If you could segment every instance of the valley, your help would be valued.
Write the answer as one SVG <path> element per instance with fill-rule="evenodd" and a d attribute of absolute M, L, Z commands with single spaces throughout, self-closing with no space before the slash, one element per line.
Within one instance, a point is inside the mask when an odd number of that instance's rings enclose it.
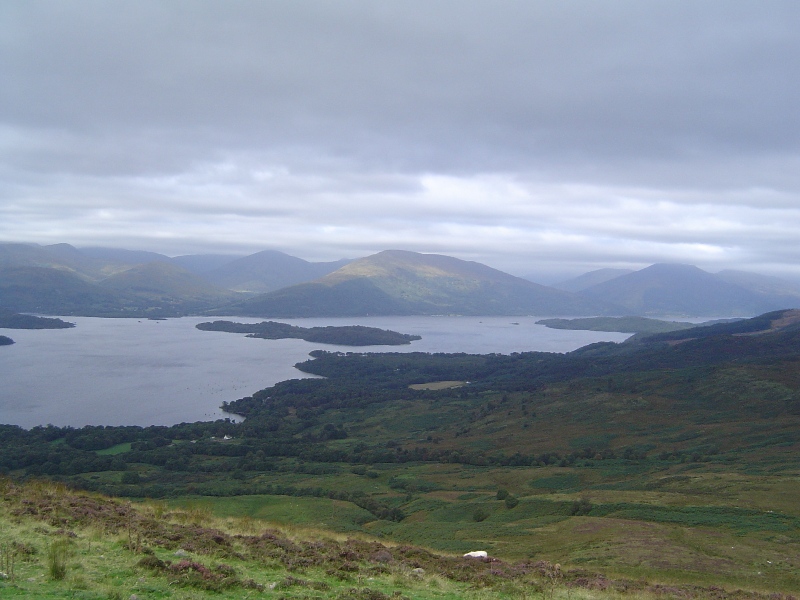
<path fill-rule="evenodd" d="M 285 381 L 223 407 L 247 418 L 242 422 L 198 422 L 165 427 L 2 428 L 0 467 L 16 480 L 45 477 L 81 489 L 139 501 L 159 500 L 175 511 L 200 510 L 217 517 L 322 530 L 394 544 L 409 544 L 456 556 L 478 548 L 506 562 L 545 562 L 642 589 L 652 586 L 691 586 L 697 596 L 725 593 L 796 593 L 800 586 L 800 515 L 796 501 L 800 469 L 798 453 L 800 343 L 796 311 L 781 311 L 754 319 L 657 335 L 628 344 L 599 343 L 565 354 L 534 352 L 499 355 L 317 352 L 298 368 L 325 378 Z M 434 385 L 444 381 L 465 383 L 459 387 Z"/>

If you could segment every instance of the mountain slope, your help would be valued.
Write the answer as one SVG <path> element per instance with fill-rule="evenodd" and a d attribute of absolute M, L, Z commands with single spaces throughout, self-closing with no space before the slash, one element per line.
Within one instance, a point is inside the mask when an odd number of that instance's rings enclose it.
<path fill-rule="evenodd" d="M 754 292 L 690 265 L 668 264 L 656 264 L 644 269 L 589 287 L 579 293 L 585 297 L 621 305 L 629 314 L 644 315 L 736 316 L 750 316 L 782 308 L 791 308 L 800 304 L 794 300 L 787 306 L 787 298 Z"/>
<path fill-rule="evenodd" d="M 578 292 L 590 287 L 634 272 L 629 269 L 623 269 L 605 268 L 585 273 L 577 277 L 555 284 L 553 287 L 567 291 L 574 292 Z"/>
<path fill-rule="evenodd" d="M 789 298 L 794 298 L 795 303 L 800 297 L 800 287 L 786 280 L 776 277 L 736 270 L 724 270 L 716 273 L 716 277 L 722 280 L 739 286 L 754 292 L 774 296 L 783 296 Z"/>
<path fill-rule="evenodd" d="M 141 298 L 151 302 L 164 302 L 172 304 L 183 303 L 198 303 L 211 304 L 223 302 L 235 296 L 233 292 L 220 288 L 181 268 L 169 263 L 157 261 L 137 266 L 112 276 L 100 282 L 100 286 L 106 289 Z"/>
<path fill-rule="evenodd" d="M 124 303 L 122 297 L 114 291 L 101 288 L 73 273 L 58 269 L 42 267 L 0 267 L 0 308 L 16 312 L 27 312 L 51 314 L 100 314 L 121 309 Z"/>
<path fill-rule="evenodd" d="M 203 276 L 206 273 L 224 266 L 242 257 L 237 255 L 207 254 L 200 254 L 198 255 L 183 255 L 170 258 L 169 262 L 195 274 Z"/>
<path fill-rule="evenodd" d="M 311 316 L 397 315 L 414 314 L 514 315 L 530 314 L 551 315 L 582 315 L 614 312 L 615 308 L 602 301 L 596 302 L 518 278 L 481 264 L 440 255 L 391 250 L 354 261 L 317 281 L 280 290 L 242 302 L 228 308 L 241 315 L 294 317 Z"/>
<path fill-rule="evenodd" d="M 210 281 L 222 287 L 242 292 L 263 293 L 306 282 L 322 277 L 346 264 L 345 260 L 333 262 L 314 263 L 274 250 L 267 250 L 244 257 L 235 259 L 202 275 Z"/>
<path fill-rule="evenodd" d="M 111 263 L 126 264 L 131 266 L 156 261 L 169 261 L 170 259 L 165 255 L 153 252 L 122 249 L 118 248 L 96 247 L 84 247 L 77 250 L 80 254 L 93 259 Z"/>

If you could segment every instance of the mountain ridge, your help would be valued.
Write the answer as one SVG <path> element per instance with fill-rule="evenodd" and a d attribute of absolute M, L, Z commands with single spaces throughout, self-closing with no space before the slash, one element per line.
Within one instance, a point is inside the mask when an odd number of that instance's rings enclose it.
<path fill-rule="evenodd" d="M 588 314 L 613 312 L 615 308 L 602 301 L 586 300 L 575 295 L 528 281 L 481 264 L 436 254 L 425 254 L 399 250 L 387 250 L 354 261 L 315 281 L 291 287 L 243 301 L 230 308 L 242 315 L 281 317 L 317 316 L 314 310 L 323 310 L 325 316 L 393 315 L 416 314 L 512 315 L 535 314 Z"/>
<path fill-rule="evenodd" d="M 621 305 L 628 314 L 643 315 L 732 316 L 747 316 L 800 305 L 800 296 L 794 298 L 761 293 L 724 280 L 695 266 L 669 263 L 658 263 L 645 268 L 589 287 L 579 292 L 582 296 Z"/>

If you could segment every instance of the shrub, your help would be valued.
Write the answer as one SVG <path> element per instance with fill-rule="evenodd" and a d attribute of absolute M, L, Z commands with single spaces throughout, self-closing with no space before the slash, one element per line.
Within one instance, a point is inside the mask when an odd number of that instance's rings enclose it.
<path fill-rule="evenodd" d="M 486 511 L 482 509 L 478 509 L 474 512 L 472 517 L 474 521 L 478 522 L 482 522 L 483 521 L 489 517 L 489 513 Z"/>
<path fill-rule="evenodd" d="M 511 509 L 517 506 L 519 502 L 519 500 L 515 497 L 511 495 L 508 495 L 505 499 L 505 504 L 506 508 Z"/>
<path fill-rule="evenodd" d="M 49 547 L 47 559 L 48 571 L 51 579 L 59 581 L 65 579 L 67 571 L 67 562 L 69 555 L 69 542 L 66 538 L 53 541 Z"/>
<path fill-rule="evenodd" d="M 581 498 L 573 502 L 570 512 L 571 516 L 575 516 L 588 515 L 592 509 L 592 504 L 587 498 Z"/>
<path fill-rule="evenodd" d="M 509 492 L 505 489 L 501 488 L 497 491 L 496 495 L 496 499 L 499 500 L 504 500 L 509 496 Z"/>
<path fill-rule="evenodd" d="M 121 484 L 130 484 L 135 485 L 140 483 L 141 481 L 140 475 L 134 471 L 124 471 L 121 477 Z"/>

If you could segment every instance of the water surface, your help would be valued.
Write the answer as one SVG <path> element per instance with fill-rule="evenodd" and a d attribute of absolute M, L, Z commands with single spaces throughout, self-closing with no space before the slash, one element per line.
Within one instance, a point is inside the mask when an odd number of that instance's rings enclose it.
<path fill-rule="evenodd" d="M 0 330 L 0 334 L 15 339 L 15 345 L 0 347 L 0 422 L 28 427 L 50 423 L 58 426 L 170 424 L 227 417 L 219 408 L 222 402 L 235 400 L 286 379 L 309 377 L 292 366 L 308 358 L 310 350 L 497 353 L 536 351 L 566 352 L 597 341 L 623 341 L 629 334 L 548 329 L 534 323 L 539 317 L 386 317 L 282 320 L 305 327 L 360 324 L 423 336 L 408 346 L 342 347 L 295 340 L 256 340 L 234 333 L 198 331 L 194 326 L 208 318 L 190 317 L 160 321 L 79 317 L 62 317 L 78 325 L 70 330 Z M 255 322 L 262 320 L 230 317 L 230 321 Z"/>

